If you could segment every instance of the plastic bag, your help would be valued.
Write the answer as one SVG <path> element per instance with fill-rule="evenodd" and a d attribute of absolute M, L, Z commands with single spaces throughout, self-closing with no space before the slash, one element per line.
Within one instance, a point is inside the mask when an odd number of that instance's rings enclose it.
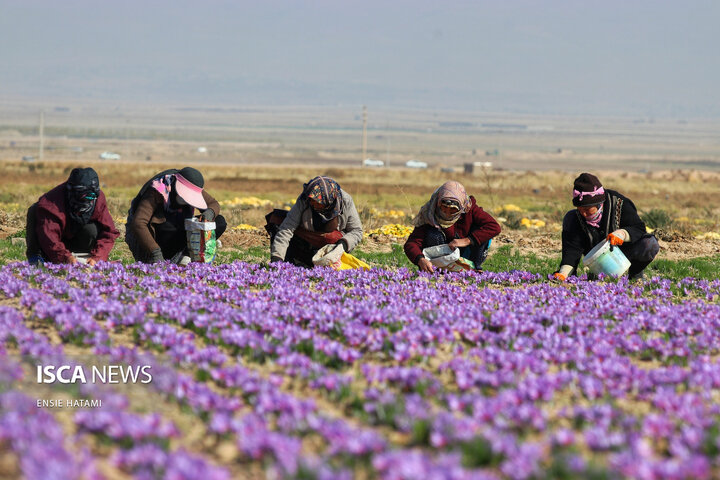
<path fill-rule="evenodd" d="M 341 259 L 344 253 L 344 248 L 342 244 L 329 244 L 319 249 L 312 259 L 314 265 L 319 266 L 329 266 L 337 270 L 341 269 Z"/>
<path fill-rule="evenodd" d="M 456 272 L 468 270 L 475 270 L 475 266 L 474 262 L 470 260 L 463 257 L 460 257 L 455 263 L 445 268 L 451 271 Z"/>
<path fill-rule="evenodd" d="M 353 269 L 357 269 L 370 270 L 370 266 L 368 264 L 354 256 L 348 253 L 343 253 L 341 257 L 341 263 L 340 270 Z"/>
<path fill-rule="evenodd" d="M 330 244 L 320 249 L 313 258 L 313 264 L 319 266 L 329 266 L 336 270 L 359 269 L 369 270 L 370 266 L 366 263 L 351 254 L 344 252 L 344 248 L 342 244 Z"/>
<path fill-rule="evenodd" d="M 195 218 L 185 219 L 185 225 L 187 244 L 189 255 L 193 262 L 211 263 L 215 258 L 217 246 L 215 230 L 216 226 L 215 222 L 202 222 Z"/>
<path fill-rule="evenodd" d="M 474 270 L 475 266 L 473 262 L 460 256 L 460 249 L 451 249 L 448 244 L 443 244 L 423 249 L 423 256 L 432 263 L 435 267 L 455 272 L 467 270 Z"/>
<path fill-rule="evenodd" d="M 432 263 L 435 267 L 444 268 L 456 262 L 460 257 L 460 249 L 452 249 L 446 244 L 443 244 L 423 249 L 423 256 Z"/>

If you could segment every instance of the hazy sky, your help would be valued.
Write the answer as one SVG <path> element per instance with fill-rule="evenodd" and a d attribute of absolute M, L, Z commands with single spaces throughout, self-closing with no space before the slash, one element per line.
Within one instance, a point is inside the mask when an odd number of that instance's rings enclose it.
<path fill-rule="evenodd" d="M 690 117 L 720 115 L 720 0 L 677 0 L 532 1 L 522 0 L 304 1 L 52 0 L 0 0 L 0 96 L 61 96 L 120 101 L 228 105 L 265 104 L 359 104 L 429 108 L 461 108 L 500 112 Z"/>

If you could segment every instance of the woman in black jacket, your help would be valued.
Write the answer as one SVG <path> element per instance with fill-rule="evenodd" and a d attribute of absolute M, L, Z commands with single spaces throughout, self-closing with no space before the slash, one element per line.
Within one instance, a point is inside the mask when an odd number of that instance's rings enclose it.
<path fill-rule="evenodd" d="M 613 190 L 605 190 L 595 175 L 583 173 L 574 180 L 573 205 L 577 208 L 565 214 L 562 230 L 562 256 L 560 269 L 553 274 L 556 279 L 563 281 L 570 275 L 574 274 L 582 256 L 587 254 L 595 245 L 606 239 L 614 246 L 618 246 L 631 263 L 628 273 L 631 280 L 642 278 L 644 269 L 652 262 L 659 250 L 658 242 L 652 234 L 648 234 L 644 223 L 639 217 L 635 205 L 628 198 Z"/>

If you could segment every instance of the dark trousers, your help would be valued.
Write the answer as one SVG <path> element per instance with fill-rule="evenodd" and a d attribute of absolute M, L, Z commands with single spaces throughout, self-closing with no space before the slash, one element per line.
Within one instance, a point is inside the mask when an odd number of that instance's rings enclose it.
<path fill-rule="evenodd" d="M 62 240 L 66 248 L 73 253 L 90 253 L 95 246 L 98 235 L 98 225 L 94 222 L 90 222 L 80 227 L 74 234 L 72 238 Z M 40 259 L 44 260 L 48 258 L 47 254 L 43 252 L 38 239 L 36 227 L 36 216 L 37 202 L 28 209 L 26 220 L 26 256 L 31 263 L 37 263 Z"/>
<path fill-rule="evenodd" d="M 288 246 L 284 260 L 285 262 L 292 263 L 298 266 L 310 268 L 314 266 L 312 259 L 319 249 L 310 245 L 310 243 L 296 235 L 293 235 Z M 271 245 L 279 229 L 279 224 L 269 223 L 265 227 L 269 234 Z"/>
<path fill-rule="evenodd" d="M 318 252 L 319 248 L 314 247 L 307 241 L 294 235 L 289 244 L 286 253 L 284 261 L 300 266 L 310 268 L 314 266 L 312 259 L 314 255 Z"/>
<path fill-rule="evenodd" d="M 479 270 L 482 264 L 486 260 L 489 250 L 491 240 L 489 240 L 480 245 L 476 245 L 473 239 L 469 246 L 460 249 L 460 253 L 461 257 L 473 262 L 476 270 Z M 427 230 L 423 245 L 426 248 L 449 243 L 442 230 L 435 228 L 431 228 Z"/>
<path fill-rule="evenodd" d="M 287 249 L 284 261 L 299 266 L 310 268 L 314 266 L 312 259 L 319 249 L 313 246 L 306 240 L 296 235 L 293 235 Z M 267 222 L 265 228 L 269 235 L 271 246 L 273 242 L 281 224 L 287 215 L 288 211 L 279 209 L 275 209 L 265 216 Z"/>
<path fill-rule="evenodd" d="M 155 239 L 161 249 L 164 259 L 171 259 L 177 255 L 182 254 L 187 247 L 187 237 L 183 222 L 179 227 L 169 221 L 164 223 L 155 225 Z M 215 234 L 217 239 L 223 234 L 227 227 L 227 223 L 223 215 L 219 215 L 213 220 L 216 224 Z"/>
<path fill-rule="evenodd" d="M 657 254 L 659 250 L 659 245 L 657 239 L 652 235 L 648 235 L 634 242 L 624 244 L 619 247 L 631 263 L 628 273 L 628 277 L 634 277 L 641 273 L 650 264 Z"/>

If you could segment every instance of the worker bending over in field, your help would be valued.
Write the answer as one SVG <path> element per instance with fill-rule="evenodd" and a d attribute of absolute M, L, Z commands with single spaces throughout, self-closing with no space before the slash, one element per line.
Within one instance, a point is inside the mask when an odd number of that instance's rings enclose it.
<path fill-rule="evenodd" d="M 319 249 L 329 244 L 341 244 L 346 252 L 351 252 L 363 238 L 362 225 L 352 197 L 340 187 L 338 183 L 331 178 L 324 176 L 317 176 L 304 185 L 302 192 L 289 212 L 277 209 L 266 216 L 268 222 L 266 227 L 271 239 L 271 262 L 284 261 L 307 267 L 313 267 L 312 258 Z"/>
<path fill-rule="evenodd" d="M 593 247 L 606 239 L 614 246 L 618 246 L 631 263 L 628 273 L 630 279 L 642 279 L 644 270 L 656 256 L 659 250 L 659 245 L 654 235 L 648 234 L 644 223 L 639 217 L 635 206 L 632 201 L 614 190 L 605 190 L 596 176 L 588 173 L 583 173 L 574 180 L 573 195 L 573 204 L 576 208 L 565 215 L 562 228 L 562 256 L 560 269 L 553 276 L 562 282 L 570 275 L 575 274 L 581 256 L 588 254 Z"/>
<path fill-rule="evenodd" d="M 76 168 L 71 171 L 68 180 L 41 196 L 38 201 L 29 208 L 27 214 L 26 234 L 27 248 L 26 254 L 29 262 L 35 264 L 45 262 L 74 264 L 79 262 L 93 265 L 100 260 L 107 261 L 109 253 L 119 233 L 108 210 L 104 193 L 100 190 L 98 175 L 93 168 Z"/>
<path fill-rule="evenodd" d="M 430 273 L 434 271 L 434 266 L 423 254 L 423 249 L 447 243 L 452 250 L 460 248 L 460 256 L 473 262 L 476 270 L 480 270 L 481 265 L 486 259 L 491 241 L 502 229 L 494 218 L 477 205 L 474 196 L 468 196 L 463 185 L 455 181 L 448 181 L 434 191 L 429 201 L 422 206 L 419 213 L 413 220 L 414 229 L 404 245 L 404 250 L 409 260 L 418 266 L 420 270 Z"/>
<path fill-rule="evenodd" d="M 219 214 L 220 210 L 219 203 L 204 190 L 204 178 L 197 169 L 186 167 L 180 170 L 172 169 L 161 172 L 146 182 L 132 202 L 128 213 L 125 239 L 136 261 L 147 263 L 154 263 L 169 260 L 174 263 L 185 264 L 191 261 L 186 251 L 187 239 L 184 220 L 192 217 L 196 207 L 200 212 L 200 219 L 204 221 L 212 221 L 216 223 L 216 238 L 220 237 L 227 227 L 226 219 Z"/>

